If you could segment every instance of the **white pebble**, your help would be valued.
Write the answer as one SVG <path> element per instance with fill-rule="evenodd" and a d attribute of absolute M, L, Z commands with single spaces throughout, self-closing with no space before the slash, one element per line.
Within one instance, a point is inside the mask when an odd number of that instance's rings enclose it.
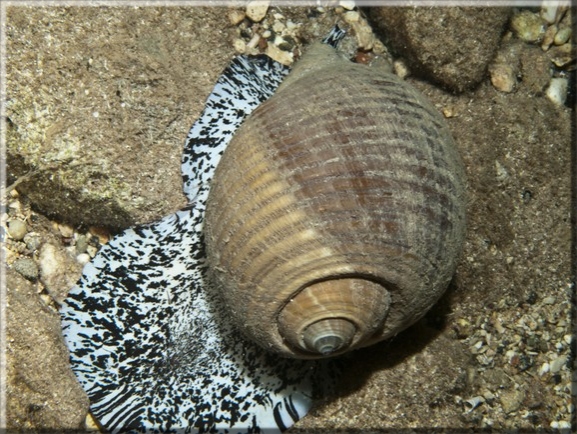
<path fill-rule="evenodd" d="M 555 373 L 559 372 L 565 365 L 567 361 L 567 356 L 561 356 L 553 360 L 550 364 L 550 372 Z"/>
<path fill-rule="evenodd" d="M 7 229 L 9 234 L 13 239 L 18 241 L 22 240 L 27 233 L 27 227 L 26 223 L 20 220 L 11 220 L 7 222 Z"/>
<path fill-rule="evenodd" d="M 542 19 L 546 21 L 547 23 L 551 24 L 555 23 L 557 16 L 557 11 L 559 5 L 557 1 L 551 1 L 544 4 L 541 9 L 540 14 Z"/>
<path fill-rule="evenodd" d="M 568 421 L 553 421 L 550 423 L 550 427 L 554 429 L 565 430 L 570 430 L 571 428 L 571 423 Z M 571 431 L 567 431 L 568 433 Z"/>
<path fill-rule="evenodd" d="M 549 363 L 546 362 L 542 364 L 539 370 L 539 375 L 541 376 L 550 371 L 550 367 Z"/>
<path fill-rule="evenodd" d="M 276 21 L 273 25 L 272 27 L 273 31 L 277 33 L 281 33 L 286 27 L 282 22 L 278 21 Z"/>
<path fill-rule="evenodd" d="M 246 16 L 254 22 L 260 22 L 265 17 L 268 10 L 270 4 L 270 0 L 253 0 L 248 3 L 246 7 Z"/>
<path fill-rule="evenodd" d="M 293 64 L 293 53 L 291 52 L 284 51 L 280 49 L 275 45 L 269 44 L 267 47 L 266 55 L 278 62 L 287 66 Z"/>
<path fill-rule="evenodd" d="M 340 0 L 339 3 L 339 5 L 345 9 L 350 10 L 354 9 L 356 5 L 354 0 Z"/>
<path fill-rule="evenodd" d="M 76 256 L 77 263 L 78 262 L 83 265 L 87 264 L 91 259 L 90 255 L 86 253 L 81 253 Z"/>
<path fill-rule="evenodd" d="M 260 37 L 256 32 L 251 39 L 246 45 L 247 50 L 248 49 L 252 49 L 255 48 L 258 44 L 260 40 Z"/>
<path fill-rule="evenodd" d="M 570 27 L 567 27 L 560 29 L 555 35 L 553 40 L 554 44 L 559 46 L 564 44 L 570 39 L 572 31 Z"/>
<path fill-rule="evenodd" d="M 554 104 L 559 105 L 563 105 L 566 101 L 568 86 L 568 79 L 559 77 L 557 78 L 552 78 L 549 86 L 546 91 L 547 96 Z"/>

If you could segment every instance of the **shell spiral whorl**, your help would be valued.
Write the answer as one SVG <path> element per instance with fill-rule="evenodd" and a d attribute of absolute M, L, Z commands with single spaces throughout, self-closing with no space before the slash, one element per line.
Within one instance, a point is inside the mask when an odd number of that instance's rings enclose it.
<path fill-rule="evenodd" d="M 210 269 L 233 319 L 246 336 L 270 350 L 292 357 L 315 358 L 338 354 L 391 337 L 421 318 L 444 292 L 454 272 L 463 241 L 465 224 L 464 171 L 447 126 L 436 110 L 415 89 L 390 73 L 345 61 L 330 47 L 318 43 L 301 59 L 273 97 L 261 105 L 240 128 L 221 159 L 212 182 L 205 219 L 205 238 Z"/>

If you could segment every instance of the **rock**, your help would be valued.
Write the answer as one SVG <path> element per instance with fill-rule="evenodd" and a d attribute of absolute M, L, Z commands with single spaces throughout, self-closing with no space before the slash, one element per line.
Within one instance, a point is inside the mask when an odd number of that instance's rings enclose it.
<path fill-rule="evenodd" d="M 78 263 L 82 265 L 86 265 L 91 259 L 90 255 L 87 253 L 81 253 L 77 255 L 76 259 Z"/>
<path fill-rule="evenodd" d="M 556 22 L 558 17 L 559 4 L 556 2 L 543 2 L 540 13 L 541 18 L 547 23 L 552 24 Z"/>
<path fill-rule="evenodd" d="M 495 390 L 507 388 L 511 384 L 511 380 L 509 376 L 502 369 L 498 368 L 492 368 L 494 369 L 489 369 L 482 373 L 482 377 L 481 379 L 489 390 Z"/>
<path fill-rule="evenodd" d="M 19 241 L 23 239 L 27 232 L 27 228 L 26 223 L 20 220 L 9 220 L 7 223 L 7 230 L 9 235 L 15 240 Z"/>
<path fill-rule="evenodd" d="M 7 270 L 6 337 L 6 411 L 8 415 L 6 428 L 10 431 L 43 432 L 62 432 L 81 428 L 88 409 L 88 400 L 71 370 L 68 361 L 68 352 L 62 339 L 59 315 L 44 304 L 32 285 L 11 270 Z"/>
<path fill-rule="evenodd" d="M 510 65 L 502 64 L 495 64 L 490 67 L 489 70 L 491 77 L 491 82 L 496 89 L 500 91 L 508 93 L 513 91 L 515 87 L 516 83 L 516 72 L 514 68 Z"/>
<path fill-rule="evenodd" d="M 228 16 L 231 24 L 235 26 L 239 24 L 245 19 L 246 15 L 244 11 L 236 9 L 230 10 Z"/>
<path fill-rule="evenodd" d="M 569 83 L 567 78 L 560 77 L 558 78 L 552 78 L 549 86 L 546 91 L 547 97 L 555 104 L 559 106 L 563 105 L 567 99 L 567 95 L 568 87 Z"/>
<path fill-rule="evenodd" d="M 513 42 L 504 44 L 499 50 L 494 60 L 489 67 L 491 82 L 497 90 L 508 93 L 513 91 L 517 84 L 517 77 L 520 72 L 520 68 L 519 53 L 521 50 L 520 42 L 514 41 Z"/>
<path fill-rule="evenodd" d="M 63 238 L 72 238 L 74 235 L 74 228 L 71 226 L 67 224 L 63 223 L 59 223 L 57 226 L 60 233 Z"/>
<path fill-rule="evenodd" d="M 412 72 L 426 79 L 439 84 L 452 91 L 461 92 L 473 88 L 484 79 L 489 64 L 496 52 L 499 45 L 499 41 L 511 12 L 511 8 L 468 8 L 462 7 L 440 8 L 378 7 L 369 9 L 370 16 L 376 27 L 385 37 L 385 44 L 399 56 L 406 59 Z"/>
<path fill-rule="evenodd" d="M 50 243 L 44 243 L 40 249 L 39 255 L 40 275 L 40 279 L 43 284 L 50 295 L 56 302 L 61 303 L 64 299 L 69 291 L 80 277 L 82 269 L 78 261 L 65 250 Z"/>
<path fill-rule="evenodd" d="M 36 233 L 27 233 L 25 236 L 23 241 L 25 242 L 26 246 L 27 249 L 32 252 L 36 251 L 40 246 L 42 241 L 40 236 Z"/>
<path fill-rule="evenodd" d="M 556 35 L 558 31 L 558 27 L 556 25 L 552 25 L 548 27 L 543 36 L 541 44 L 541 48 L 545 51 L 549 49 L 549 48 L 553 43 Z"/>
<path fill-rule="evenodd" d="M 292 52 L 287 52 L 289 51 L 282 50 L 275 45 L 269 44 L 266 51 L 266 55 L 278 62 L 285 65 L 291 65 L 293 62 L 293 56 Z"/>
<path fill-rule="evenodd" d="M 567 356 L 564 355 L 557 358 L 553 360 L 550 364 L 550 372 L 555 373 L 559 372 L 566 364 L 567 362 Z"/>
<path fill-rule="evenodd" d="M 271 2 L 267 0 L 253 0 L 249 1 L 246 7 L 246 16 L 254 22 L 259 22 L 263 20 L 266 15 L 268 8 Z"/>
<path fill-rule="evenodd" d="M 6 79 L 11 91 L 11 105 L 5 110 L 12 126 L 6 129 L 6 174 L 16 180 L 33 170 L 34 174 L 18 184 L 18 191 L 28 197 L 38 211 L 63 218 L 72 226 L 97 224 L 120 228 L 158 219 L 186 205 L 180 171 L 182 148 L 187 132 L 204 107 L 205 100 L 221 72 L 235 54 L 229 41 L 235 32 L 224 9 L 211 7 L 115 9 L 102 14 L 95 9 L 30 9 L 26 20 L 21 22 L 23 9 L 14 8 L 10 14 L 11 30 L 7 51 L 10 62 L 6 69 Z M 105 45 L 93 30 L 109 27 L 119 30 Z M 78 34 L 94 35 L 89 38 L 59 37 L 70 31 L 69 23 L 74 21 Z M 27 26 L 28 19 L 37 24 L 36 31 Z"/>
<path fill-rule="evenodd" d="M 546 29 L 545 23 L 539 15 L 528 10 L 523 10 L 516 14 L 515 14 L 511 20 L 511 27 L 517 37 L 525 42 L 536 43 L 540 42 L 544 37 Z"/>
<path fill-rule="evenodd" d="M 84 235 L 79 235 L 76 241 L 75 250 L 77 254 L 82 254 L 86 252 L 87 251 L 88 243 L 87 237 Z"/>
<path fill-rule="evenodd" d="M 503 411 L 508 414 L 513 412 L 519 409 L 523 400 L 526 394 L 520 390 L 509 390 L 503 392 L 500 397 L 500 401 L 502 406 Z"/>
<path fill-rule="evenodd" d="M 559 31 L 555 34 L 554 41 L 553 41 L 555 45 L 562 45 L 569 41 L 570 37 L 571 37 L 572 29 L 569 27 L 564 27 L 566 28 L 559 29 Z"/>
<path fill-rule="evenodd" d="M 339 0 L 339 6 L 340 6 L 349 11 L 353 10 L 356 7 L 355 2 L 354 0 Z"/>
<path fill-rule="evenodd" d="M 38 278 L 39 271 L 36 263 L 33 259 L 29 258 L 20 258 L 13 263 L 12 268 L 28 280 L 32 281 L 36 281 Z"/>

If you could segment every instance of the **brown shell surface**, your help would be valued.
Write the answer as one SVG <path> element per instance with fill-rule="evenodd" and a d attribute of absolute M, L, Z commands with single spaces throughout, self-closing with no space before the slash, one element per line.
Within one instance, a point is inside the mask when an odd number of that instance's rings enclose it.
<path fill-rule="evenodd" d="M 309 285 L 332 279 L 359 278 L 374 282 L 385 293 L 383 306 L 369 301 L 371 309 L 383 309 L 381 325 L 361 339 L 356 338 L 352 348 L 368 345 L 394 335 L 421 318 L 445 291 L 455 270 L 465 231 L 465 180 L 463 167 L 444 119 L 420 93 L 394 75 L 342 59 L 332 59 L 326 66 L 290 75 L 276 94 L 257 109 L 241 127 L 223 155 L 212 181 L 205 221 L 205 234 L 211 274 L 220 290 L 234 322 L 247 337 L 267 349 L 292 357 L 312 357 L 293 348 L 279 331 L 279 317 L 284 307 Z M 364 315 L 367 309 L 360 307 L 357 314 Z M 299 308 L 306 315 L 306 306 Z"/>

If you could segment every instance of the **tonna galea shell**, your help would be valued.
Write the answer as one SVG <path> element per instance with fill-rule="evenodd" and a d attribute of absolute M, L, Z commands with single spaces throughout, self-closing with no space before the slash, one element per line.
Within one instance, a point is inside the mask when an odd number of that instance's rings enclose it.
<path fill-rule="evenodd" d="M 233 322 L 250 339 L 269 350 L 291 357 L 312 358 L 331 356 L 389 338 L 421 318 L 445 291 L 455 270 L 464 239 L 465 223 L 464 170 L 447 126 L 437 110 L 415 89 L 387 71 L 353 63 L 340 57 L 332 47 L 318 43 L 309 50 L 270 99 L 253 112 L 234 137 L 223 156 L 213 178 L 205 218 L 205 238 L 211 275 L 221 292 Z"/>

